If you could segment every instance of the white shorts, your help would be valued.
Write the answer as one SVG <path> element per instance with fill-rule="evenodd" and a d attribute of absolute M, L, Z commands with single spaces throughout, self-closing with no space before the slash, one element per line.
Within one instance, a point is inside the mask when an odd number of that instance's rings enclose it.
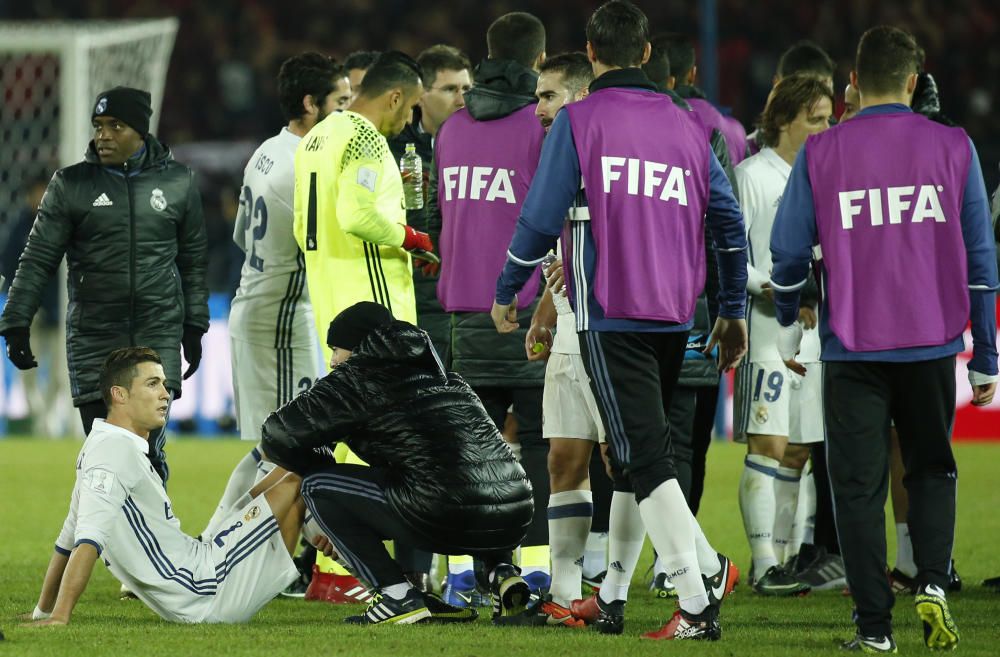
<path fill-rule="evenodd" d="M 313 347 L 295 347 L 281 350 L 237 339 L 231 338 L 231 348 L 234 400 L 241 440 L 260 442 L 260 429 L 268 415 L 311 386 L 320 375 L 317 354 Z"/>
<path fill-rule="evenodd" d="M 803 377 L 789 371 L 781 361 L 748 362 L 737 369 L 734 386 L 734 440 L 741 443 L 746 442 L 748 434 L 787 436 L 790 444 L 805 444 L 823 441 L 825 430 L 822 397 L 822 362 L 806 363 L 807 374 Z"/>
<path fill-rule="evenodd" d="M 247 621 L 298 577 L 298 571 L 284 544 L 277 522 L 265 498 L 262 494 L 227 519 L 209 541 L 219 586 L 212 605 L 203 622 L 210 623 L 242 623 Z"/>
<path fill-rule="evenodd" d="M 553 353 L 549 357 L 546 367 L 543 397 L 543 438 L 567 438 L 584 439 L 601 443 L 605 442 L 605 431 L 583 362 L 581 355 Z"/>

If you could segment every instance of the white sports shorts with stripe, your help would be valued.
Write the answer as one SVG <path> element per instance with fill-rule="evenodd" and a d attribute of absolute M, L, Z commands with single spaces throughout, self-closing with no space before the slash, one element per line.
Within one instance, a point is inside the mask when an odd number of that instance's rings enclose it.
<path fill-rule="evenodd" d="M 312 386 L 316 379 L 321 375 L 318 350 L 313 346 L 276 348 L 249 342 L 233 337 L 231 341 L 231 349 L 234 398 L 241 440 L 260 442 L 260 429 L 269 414 Z"/>
<path fill-rule="evenodd" d="M 207 541 L 211 547 L 211 556 L 220 585 L 203 623 L 241 623 L 247 621 L 298 577 L 298 571 L 283 541 L 277 521 L 263 494 L 233 514 L 221 525 L 221 529 Z"/>
<path fill-rule="evenodd" d="M 582 356 L 575 354 L 552 353 L 546 365 L 543 399 L 543 424 L 542 435 L 543 439 L 558 438 L 581 439 L 601 443 L 606 441 L 605 431 L 583 362 Z"/>
<path fill-rule="evenodd" d="M 824 441 L 825 430 L 822 392 L 823 366 L 820 362 L 806 363 L 807 373 L 804 377 L 791 372 L 781 361 L 746 362 L 737 369 L 734 386 L 734 440 L 745 444 L 748 434 L 787 436 L 790 444 L 806 444 Z"/>

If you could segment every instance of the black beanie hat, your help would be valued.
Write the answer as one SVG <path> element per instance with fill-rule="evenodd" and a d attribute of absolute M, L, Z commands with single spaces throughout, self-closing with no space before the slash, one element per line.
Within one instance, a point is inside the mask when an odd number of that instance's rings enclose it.
<path fill-rule="evenodd" d="M 101 93 L 96 98 L 92 113 L 92 119 L 98 116 L 109 116 L 119 119 L 144 137 L 149 133 L 149 123 L 152 112 L 150 92 L 128 87 L 118 86 Z"/>
<path fill-rule="evenodd" d="M 377 303 L 364 301 L 357 303 L 338 314 L 331 322 L 328 329 L 327 344 L 330 348 L 335 347 L 354 351 L 371 331 L 392 322 L 393 317 L 388 309 Z"/>

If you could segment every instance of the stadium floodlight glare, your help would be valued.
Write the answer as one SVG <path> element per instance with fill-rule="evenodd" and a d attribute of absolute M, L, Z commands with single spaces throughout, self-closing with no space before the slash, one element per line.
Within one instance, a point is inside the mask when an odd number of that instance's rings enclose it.
<path fill-rule="evenodd" d="M 101 90 L 118 85 L 141 87 L 151 92 L 153 112 L 150 128 L 154 132 L 159 118 L 167 70 L 179 22 L 175 17 L 151 20 L 54 21 L 0 21 L 0 161 L 4 162 L 4 170 L 0 177 L 0 225 L 20 206 L 24 183 L 41 175 L 48 176 L 57 168 L 81 161 L 90 137 L 90 105 Z"/>

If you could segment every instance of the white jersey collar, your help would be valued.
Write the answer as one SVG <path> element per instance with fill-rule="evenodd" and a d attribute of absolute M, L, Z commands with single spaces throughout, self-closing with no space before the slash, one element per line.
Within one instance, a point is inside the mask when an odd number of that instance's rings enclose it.
<path fill-rule="evenodd" d="M 110 423 L 103 419 L 98 418 L 94 420 L 93 429 L 101 428 L 101 430 L 119 434 L 127 437 L 131 440 L 133 445 L 144 455 L 148 455 L 150 446 L 148 440 L 139 436 L 128 430 Z"/>
<path fill-rule="evenodd" d="M 790 176 L 791 170 L 791 165 L 778 155 L 774 149 L 770 147 L 766 147 L 760 151 L 760 155 L 771 165 L 778 169 L 786 178 Z"/>

